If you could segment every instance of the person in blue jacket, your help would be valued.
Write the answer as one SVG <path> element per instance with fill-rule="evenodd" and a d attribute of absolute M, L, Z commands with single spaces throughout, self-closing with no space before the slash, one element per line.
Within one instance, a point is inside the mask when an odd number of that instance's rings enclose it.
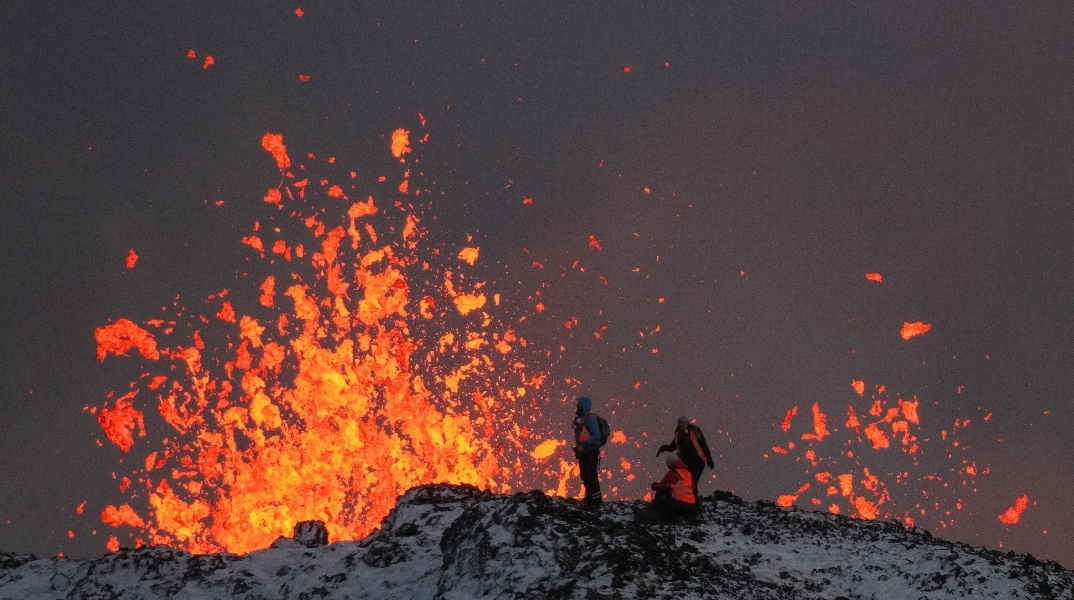
<path fill-rule="evenodd" d="M 601 434 L 598 422 L 595 416 L 591 414 L 592 402 L 588 397 L 578 397 L 577 402 L 576 416 L 574 420 L 574 430 L 575 438 L 574 455 L 579 460 L 580 472 L 585 492 L 585 505 L 592 508 L 602 503 L 602 496 L 599 479 L 599 469 Z"/>

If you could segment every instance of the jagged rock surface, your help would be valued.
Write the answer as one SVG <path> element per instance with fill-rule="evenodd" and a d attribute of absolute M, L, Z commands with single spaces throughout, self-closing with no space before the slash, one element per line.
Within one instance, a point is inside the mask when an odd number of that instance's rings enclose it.
<path fill-rule="evenodd" d="M 243 556 L 224 554 L 197 556 L 166 548 L 124 549 L 93 561 L 0 554 L 0 599 L 37 599 L 370 598 L 554 598 L 587 599 L 644 598 L 809 599 L 1032 598 L 1074 600 L 1074 572 L 1028 556 L 975 549 L 893 523 L 859 521 L 833 515 L 782 509 L 769 502 L 747 503 L 725 492 L 704 499 L 702 515 L 690 521 L 667 525 L 637 525 L 632 518 L 640 503 L 607 503 L 594 513 L 584 510 L 578 502 L 548 497 L 539 492 L 502 496 L 459 486 L 422 486 L 407 493 L 379 530 L 363 540 L 317 546 L 316 525 L 305 525 L 293 541 Z"/>

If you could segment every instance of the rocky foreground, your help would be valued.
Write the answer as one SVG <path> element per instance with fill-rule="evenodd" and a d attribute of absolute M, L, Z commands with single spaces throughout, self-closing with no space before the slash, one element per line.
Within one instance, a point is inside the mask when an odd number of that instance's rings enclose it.
<path fill-rule="evenodd" d="M 124 549 L 97 559 L 44 558 L 0 553 L 0 599 L 157 599 L 472 598 L 595 599 L 632 598 L 808 599 L 1060 598 L 1074 600 L 1074 573 L 1053 562 L 1043 562 L 1026 555 L 1004 554 L 937 539 L 927 532 L 892 523 L 861 521 L 834 515 L 779 508 L 770 502 L 747 503 L 725 492 L 703 499 L 703 513 L 692 521 L 669 525 L 637 525 L 633 518 L 641 503 L 609 503 L 591 513 L 574 501 L 548 497 L 539 492 L 503 496 L 458 486 L 432 485 L 409 491 L 377 532 L 360 541 L 325 544 L 316 525 L 302 527 L 293 538 L 282 538 L 270 548 L 245 555 L 194 555 L 166 548 Z"/>

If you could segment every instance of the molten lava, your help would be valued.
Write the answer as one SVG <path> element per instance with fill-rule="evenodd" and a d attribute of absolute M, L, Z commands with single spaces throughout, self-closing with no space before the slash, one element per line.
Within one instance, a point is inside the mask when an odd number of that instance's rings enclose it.
<path fill-rule="evenodd" d="M 795 460 L 806 466 L 806 476 L 821 484 L 808 500 L 814 506 L 828 505 L 829 512 L 847 514 L 865 519 L 899 518 L 909 525 L 930 511 L 950 518 L 951 513 L 938 502 L 915 502 L 912 507 L 892 497 L 892 486 L 907 486 L 910 492 L 902 498 L 912 498 L 920 493 L 931 498 L 928 488 L 931 483 L 948 490 L 955 486 L 972 487 L 978 472 L 975 465 L 964 461 L 950 470 L 955 475 L 948 480 L 935 473 L 922 473 L 918 465 L 922 444 L 921 436 L 920 401 L 915 397 L 890 399 L 884 386 L 875 386 L 869 405 L 855 409 L 854 403 L 846 403 L 845 429 L 829 428 L 827 417 L 818 403 L 814 403 L 812 429 L 797 436 L 802 443 L 798 449 L 801 453 Z M 794 492 L 778 496 L 777 505 L 790 506 L 810 490 L 810 482 L 805 482 Z M 900 450 L 903 464 L 899 469 L 882 471 L 877 464 L 893 464 L 893 457 L 882 458 L 881 454 Z M 793 419 L 797 411 L 796 406 L 787 411 L 780 429 L 794 437 Z M 790 459 L 796 447 L 792 440 L 784 445 L 771 447 L 773 454 Z M 865 380 L 852 380 L 853 399 L 866 396 Z M 949 438 L 944 430 L 940 441 L 951 446 L 952 451 L 959 448 L 959 441 Z M 951 523 L 949 519 L 937 522 L 942 529 Z M 967 420 L 955 423 L 960 427 L 969 424 Z M 955 510 L 961 510 L 961 502 L 955 501 Z"/>
<path fill-rule="evenodd" d="M 1009 525 L 1013 525 L 1019 522 L 1021 515 L 1028 505 L 1029 500 L 1027 495 L 1022 495 L 1016 499 L 1015 504 L 1008 508 L 1005 512 L 998 516 L 998 519 L 1003 523 Z"/>
<path fill-rule="evenodd" d="M 144 499 L 138 511 L 129 504 L 107 507 L 101 518 L 111 526 L 133 528 L 153 544 L 164 544 L 195 552 L 245 552 L 265 547 L 302 520 L 324 520 L 331 540 L 363 538 L 384 518 L 400 494 L 416 485 L 441 481 L 507 492 L 522 481 L 564 493 L 574 465 L 561 455 L 562 442 L 540 436 L 536 400 L 546 374 L 533 371 L 519 352 L 527 343 L 490 311 L 484 284 L 467 271 L 480 257 L 477 247 L 462 247 L 454 254 L 422 256 L 420 183 L 411 182 L 409 131 L 397 128 L 391 135 L 390 153 L 401 164 L 396 185 L 374 176 L 363 190 L 353 172 L 346 188 L 308 175 L 313 169 L 300 164 L 301 179 L 295 177 L 282 133 L 265 133 L 261 142 L 283 177 L 258 203 L 267 214 L 242 241 L 253 250 L 247 289 L 210 295 L 201 314 L 178 307 L 172 318 L 149 320 L 140 325 L 123 318 L 96 330 L 98 360 L 136 350 L 149 363 L 147 372 L 125 394 L 95 412 L 107 438 L 124 453 L 141 451 L 128 496 Z M 453 264 L 435 265 L 439 257 L 458 256 Z M 147 429 L 164 434 L 142 443 Z"/>

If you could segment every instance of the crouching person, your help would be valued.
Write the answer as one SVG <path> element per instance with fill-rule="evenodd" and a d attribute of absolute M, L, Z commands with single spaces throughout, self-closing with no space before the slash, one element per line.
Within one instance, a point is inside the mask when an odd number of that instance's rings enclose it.
<path fill-rule="evenodd" d="M 639 520 L 651 522 L 670 522 L 678 519 L 694 516 L 699 512 L 692 476 L 685 463 L 674 455 L 669 455 L 666 460 L 669 470 L 662 480 L 650 485 L 655 495 L 645 515 L 639 515 Z"/>

